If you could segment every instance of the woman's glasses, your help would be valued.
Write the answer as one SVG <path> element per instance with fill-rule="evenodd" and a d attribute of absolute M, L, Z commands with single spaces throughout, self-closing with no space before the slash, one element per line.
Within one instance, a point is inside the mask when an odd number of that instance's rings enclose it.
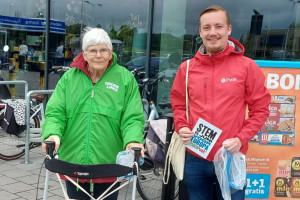
<path fill-rule="evenodd" d="M 98 53 L 99 51 L 100 55 L 106 55 L 110 50 L 107 48 L 103 48 L 101 49 L 93 49 L 87 50 L 88 54 L 91 56 L 96 56 Z"/>

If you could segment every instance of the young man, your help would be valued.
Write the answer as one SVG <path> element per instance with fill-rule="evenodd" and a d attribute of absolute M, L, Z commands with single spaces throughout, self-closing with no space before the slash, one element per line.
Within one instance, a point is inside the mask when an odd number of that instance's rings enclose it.
<path fill-rule="evenodd" d="M 223 131 L 208 155 L 205 159 L 199 155 L 187 149 L 184 177 L 184 181 L 188 188 L 189 199 L 194 200 L 207 200 L 212 199 L 214 184 L 217 183 L 218 198 L 222 199 L 220 188 L 215 174 L 213 161 L 215 153 L 223 146 L 231 153 L 240 152 L 246 154 L 249 140 L 259 131 L 269 114 L 268 105 L 270 101 L 270 95 L 264 84 L 265 79 L 263 74 L 255 62 L 251 59 L 243 56 L 244 48 L 239 42 L 229 37 L 232 30 L 228 13 L 221 6 L 210 6 L 201 12 L 199 19 L 199 30 L 203 43 L 194 57 L 190 60 L 188 81 L 189 109 L 189 121 L 187 121 L 185 114 L 186 110 L 185 95 L 185 81 L 187 62 L 182 63 L 175 78 L 171 91 L 171 100 L 174 116 L 175 129 L 179 134 L 185 145 L 189 144 L 191 139 L 194 135 L 193 129 L 199 118 L 200 118 L 210 123 Z M 233 200 L 237 200 L 244 199 L 245 193 L 245 188 L 231 195 Z M 249 111 L 249 118 L 245 119 L 245 113 L 247 106 Z"/>
<path fill-rule="evenodd" d="M 28 45 L 27 47 L 26 42 L 27 41 L 23 40 L 21 45 L 19 47 L 19 67 L 20 69 L 24 69 L 24 66 L 28 51 Z"/>
<path fill-rule="evenodd" d="M 56 65 L 64 65 L 64 43 L 62 40 L 60 43 L 60 46 L 57 47 L 56 52 Z"/>

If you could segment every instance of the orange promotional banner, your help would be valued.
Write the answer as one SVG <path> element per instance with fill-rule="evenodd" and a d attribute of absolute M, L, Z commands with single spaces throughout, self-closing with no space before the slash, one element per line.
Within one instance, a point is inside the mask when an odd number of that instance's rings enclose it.
<path fill-rule="evenodd" d="M 273 200 L 300 199 L 300 126 L 299 122 L 300 118 L 300 62 L 274 61 L 256 61 L 261 68 L 266 78 L 266 85 L 272 96 L 271 102 L 269 105 L 270 115 L 258 134 L 249 142 L 249 149 L 246 156 L 247 170 L 247 176 L 246 199 L 269 199 Z"/>

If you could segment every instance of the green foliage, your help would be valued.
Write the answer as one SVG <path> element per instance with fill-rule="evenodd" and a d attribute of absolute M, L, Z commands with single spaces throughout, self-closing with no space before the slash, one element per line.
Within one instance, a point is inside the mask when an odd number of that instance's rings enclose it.
<path fill-rule="evenodd" d="M 110 30 L 109 35 L 111 39 L 117 39 L 117 32 L 113 24 L 110 25 Z"/>
<path fill-rule="evenodd" d="M 118 39 L 123 42 L 124 47 L 127 48 L 132 48 L 133 38 L 135 30 L 136 32 L 136 27 L 132 28 L 128 25 L 122 25 L 119 30 L 117 36 Z"/>
<path fill-rule="evenodd" d="M 67 26 L 66 27 L 66 33 L 69 34 L 73 34 L 80 35 L 81 25 L 82 24 L 77 23 L 79 24 L 74 24 Z M 83 29 L 87 26 L 83 24 L 82 29 L 83 27 Z"/>

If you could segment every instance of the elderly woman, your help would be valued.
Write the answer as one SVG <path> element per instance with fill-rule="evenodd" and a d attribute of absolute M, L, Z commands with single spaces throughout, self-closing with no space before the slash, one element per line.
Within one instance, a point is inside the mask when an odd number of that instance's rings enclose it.
<path fill-rule="evenodd" d="M 142 105 L 137 83 L 133 76 L 128 70 L 117 63 L 117 56 L 112 50 L 112 44 L 108 35 L 104 30 L 97 28 L 87 28 L 82 41 L 82 48 L 83 52 L 78 55 L 75 60 L 71 63 L 70 68 L 62 77 L 58 83 L 53 94 L 47 104 L 45 116 L 45 120 L 43 124 L 43 139 L 49 141 L 55 141 L 56 144 L 55 149 L 59 155 L 60 159 L 68 162 L 87 165 L 110 163 L 115 163 L 117 154 L 125 149 L 128 150 L 132 147 L 141 147 L 143 157 L 143 136 L 144 118 Z M 94 196 L 98 197 L 116 178 L 111 179 L 83 180 L 78 180 L 81 186 L 89 191 L 90 187 L 90 182 L 94 182 Z M 89 199 L 88 196 L 79 190 L 70 182 L 66 181 L 68 196 L 73 199 Z M 115 193 L 107 199 L 117 199 L 118 194 Z M 43 143 L 43 151 L 46 152 L 46 145 Z"/>

